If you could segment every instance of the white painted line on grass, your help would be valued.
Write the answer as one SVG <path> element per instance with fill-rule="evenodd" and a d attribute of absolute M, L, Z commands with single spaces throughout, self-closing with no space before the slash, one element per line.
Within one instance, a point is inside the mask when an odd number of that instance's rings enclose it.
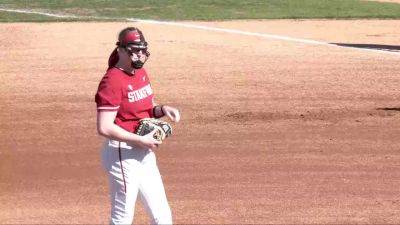
<path fill-rule="evenodd" d="M 202 25 L 187 24 L 183 23 L 172 22 L 158 21 L 152 20 L 130 19 L 126 19 L 129 21 L 135 21 L 145 23 L 167 25 L 185 27 L 190 28 L 201 29 L 211 31 L 221 32 L 228 33 L 239 34 L 243 35 L 261 37 L 280 40 L 305 43 L 319 45 L 327 45 L 329 44 L 323 42 L 311 40 L 303 39 L 293 38 L 286 36 L 267 34 L 252 32 L 243 31 L 231 29 L 220 28 L 210 27 Z"/>
<path fill-rule="evenodd" d="M 262 33 L 242 31 L 238 30 L 221 28 L 210 27 L 202 25 L 189 24 L 185 23 L 172 22 L 152 20 L 147 20 L 131 18 L 121 18 L 119 19 L 134 22 L 139 22 L 144 23 L 166 25 L 183 27 L 195 29 L 200 29 L 210 31 L 237 34 L 242 35 L 259 37 L 278 40 L 308 44 L 329 46 L 339 48 L 348 48 L 370 52 L 386 54 L 400 56 L 400 52 L 396 52 L 384 50 L 363 48 L 348 46 L 343 46 L 335 44 L 319 41 L 312 40 L 308 39 L 294 38 L 288 36 L 268 34 Z M 52 17 L 61 18 L 89 19 L 93 19 L 114 20 L 119 18 L 101 17 L 80 16 L 70 15 L 62 15 L 50 13 L 34 11 L 13 9 L 8 9 L 0 8 L 0 11 L 34 14 Z"/>
<path fill-rule="evenodd" d="M 286 36 L 281 35 L 263 34 L 265 33 L 250 32 L 231 29 L 220 28 L 210 27 L 202 25 L 187 24 L 183 23 L 151 20 L 147 20 L 137 19 L 131 18 L 133 19 L 127 19 L 128 21 L 155 24 L 167 25 L 185 27 L 190 28 L 201 29 L 211 31 L 228 33 L 259 37 L 284 41 L 295 42 L 307 44 L 320 45 L 330 46 L 340 48 L 350 48 L 365 51 L 379 53 L 395 55 L 400 56 L 400 52 L 393 52 L 385 50 L 374 49 L 370 48 L 364 48 L 349 46 L 343 46 L 335 44 L 318 41 L 307 39 L 294 38 Z"/>
<path fill-rule="evenodd" d="M 91 19 L 110 20 L 115 20 L 119 18 L 104 17 L 90 16 L 82 16 L 68 15 L 64 15 L 49 13 L 37 11 L 33 11 L 16 9 L 8 9 L 0 8 L 0 11 L 10 12 L 17 13 L 33 14 L 46 16 L 50 17 L 61 18 L 82 19 Z M 123 19 L 127 20 L 125 18 L 121 18 L 123 21 Z"/>
<path fill-rule="evenodd" d="M 26 10 L 10 9 L 6 9 L 0 8 L 0 11 L 11 12 L 17 13 L 34 14 L 46 16 L 60 18 L 77 18 L 79 19 L 81 17 L 70 15 L 61 15 L 50 13 L 43 12 L 31 11 Z"/>

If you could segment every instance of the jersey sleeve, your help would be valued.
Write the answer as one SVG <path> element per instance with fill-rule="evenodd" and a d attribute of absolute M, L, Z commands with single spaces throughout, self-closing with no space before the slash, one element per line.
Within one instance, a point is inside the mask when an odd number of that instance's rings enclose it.
<path fill-rule="evenodd" d="M 99 85 L 98 90 L 95 96 L 95 101 L 97 106 L 97 110 L 100 111 L 118 111 L 119 108 L 121 103 L 122 97 L 122 92 L 118 81 L 107 76 L 104 76 Z"/>

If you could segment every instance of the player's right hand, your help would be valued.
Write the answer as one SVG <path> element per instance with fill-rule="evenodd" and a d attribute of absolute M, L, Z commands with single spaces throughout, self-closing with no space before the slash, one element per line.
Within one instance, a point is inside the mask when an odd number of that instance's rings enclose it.
<path fill-rule="evenodd" d="M 146 149 L 158 147 L 162 142 L 162 141 L 155 140 L 153 136 L 157 130 L 158 129 L 154 129 L 153 131 L 143 136 L 140 136 L 140 140 L 138 144 L 137 144 L 138 146 L 143 148 Z"/>

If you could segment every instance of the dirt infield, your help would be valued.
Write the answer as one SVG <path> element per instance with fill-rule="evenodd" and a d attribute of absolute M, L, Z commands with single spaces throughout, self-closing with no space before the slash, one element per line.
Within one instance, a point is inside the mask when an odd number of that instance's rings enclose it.
<path fill-rule="evenodd" d="M 302 224 L 306 223 L 355 224 L 400 224 L 400 218 L 400 147 L 399 56 L 354 49 L 299 43 L 171 26 L 136 23 L 30 23 L 26 24 L 0 24 L 0 84 L 2 108 L 0 112 L 0 170 L 0 224 L 23 223 L 103 224 L 108 222 L 109 207 L 106 178 L 101 168 L 99 151 L 102 140 L 96 133 L 94 96 L 98 83 L 106 68 L 107 57 L 114 47 L 117 31 L 129 25 L 139 26 L 145 33 L 150 45 L 151 59 L 146 63 L 158 102 L 177 106 L 182 111 L 182 122 L 174 126 L 174 135 L 157 150 L 158 161 L 176 224 Z M 349 21 L 305 20 L 213 22 L 197 24 L 294 37 L 352 46 L 381 48 L 399 52 L 400 34 L 400 21 L 388 20 L 353 20 Z M 139 204 L 135 219 L 136 224 L 150 222 Z"/>

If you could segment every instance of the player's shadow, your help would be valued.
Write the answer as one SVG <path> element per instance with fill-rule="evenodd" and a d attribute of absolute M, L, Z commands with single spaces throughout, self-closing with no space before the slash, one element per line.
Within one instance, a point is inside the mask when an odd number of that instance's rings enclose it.
<path fill-rule="evenodd" d="M 392 111 L 400 111 L 400 107 L 386 107 L 382 108 L 376 108 L 376 110 Z"/>
<path fill-rule="evenodd" d="M 330 43 L 330 44 L 344 47 L 355 48 L 359 48 L 370 49 L 386 51 L 391 51 L 395 52 L 400 51 L 400 46 L 398 45 L 391 45 L 373 44 L 360 44 L 342 43 Z"/>

